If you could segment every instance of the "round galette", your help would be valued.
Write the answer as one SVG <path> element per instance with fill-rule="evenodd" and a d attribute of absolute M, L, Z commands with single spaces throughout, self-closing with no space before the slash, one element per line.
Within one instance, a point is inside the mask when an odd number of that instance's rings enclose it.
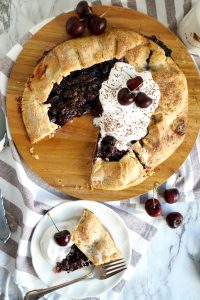
<path fill-rule="evenodd" d="M 35 68 L 33 74 L 27 81 L 22 98 L 22 113 L 24 124 L 31 142 L 35 143 L 47 137 L 51 137 L 66 123 L 85 114 L 90 114 L 94 116 L 93 123 L 99 130 L 99 136 L 96 142 L 96 150 L 91 160 L 92 167 L 91 178 L 91 188 L 110 190 L 118 190 L 139 184 L 152 174 L 155 167 L 168 158 L 183 141 L 186 129 L 188 98 L 188 93 L 186 77 L 171 57 L 171 50 L 155 37 L 147 37 L 130 30 L 115 29 L 98 36 L 91 36 L 68 40 L 51 49 L 39 62 Z"/>

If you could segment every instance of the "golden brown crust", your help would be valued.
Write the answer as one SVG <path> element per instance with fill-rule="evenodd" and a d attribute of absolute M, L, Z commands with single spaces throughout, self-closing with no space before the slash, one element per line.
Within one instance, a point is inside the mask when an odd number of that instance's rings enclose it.
<path fill-rule="evenodd" d="M 116 162 L 110 162 L 104 161 L 98 157 L 94 163 L 91 178 L 92 186 L 97 189 L 116 190 L 122 189 L 130 185 L 134 184 L 134 185 L 138 184 L 144 180 L 147 176 L 147 172 L 137 158 L 134 152 L 128 152 L 120 161 Z"/>
<path fill-rule="evenodd" d="M 133 148 L 139 157 L 142 163 L 148 168 L 153 169 L 171 155 L 178 147 L 182 143 L 184 139 L 186 129 L 188 102 L 187 83 L 184 75 L 179 69 L 168 72 L 160 70 L 152 73 L 154 80 L 159 84 L 161 95 L 159 106 L 154 114 L 148 131 L 148 135 L 139 142 L 133 145 Z"/>
<path fill-rule="evenodd" d="M 147 39 L 132 31 L 126 31 L 117 29 L 99 36 L 92 36 L 76 39 L 66 41 L 52 49 L 38 64 L 34 70 L 33 76 L 27 81 L 22 98 L 22 114 L 24 123 L 31 141 L 33 143 L 53 134 L 58 127 L 58 126 L 50 122 L 47 114 L 48 106 L 43 102 L 46 102 L 54 83 L 60 83 L 63 77 L 67 76 L 71 71 L 79 70 L 110 59 L 123 57 L 131 49 L 139 45 L 147 43 Z"/>
<path fill-rule="evenodd" d="M 73 231 L 71 237 L 71 239 L 75 244 L 86 256 L 94 265 L 100 265 L 107 262 L 120 258 L 121 254 L 108 232 L 103 226 L 97 217 L 92 212 L 87 209 L 84 209 L 79 222 Z"/>
<path fill-rule="evenodd" d="M 187 120 L 188 98 L 187 82 L 185 76 L 176 65 L 171 58 L 165 58 L 165 62 L 158 66 L 157 60 L 153 65 L 150 59 L 152 76 L 159 86 L 161 94 L 159 105 L 154 114 L 152 115 L 151 122 L 148 128 L 148 134 L 144 138 L 137 142 L 132 147 L 133 153 L 130 155 L 128 154 L 121 159 L 116 165 L 111 162 L 105 162 L 100 159 L 96 160 L 94 163 L 91 179 L 92 187 L 97 189 L 114 190 L 126 189 L 127 187 L 136 185 L 145 180 L 152 173 L 156 166 L 157 166 L 169 157 L 180 145 L 183 142 L 185 134 Z M 135 156 L 134 163 L 132 160 L 133 156 Z M 140 57 L 144 57 L 143 52 Z M 134 60 L 130 63 L 134 65 Z M 142 65 L 140 60 L 140 70 Z M 137 63 L 139 59 L 137 55 Z M 124 165 L 124 160 L 127 163 Z M 118 167 L 118 173 L 116 170 Z M 137 69 L 137 64 L 135 66 Z"/>
<path fill-rule="evenodd" d="M 52 88 L 54 83 L 60 83 L 63 77 L 68 75 L 72 71 L 79 70 L 107 60 L 125 57 L 129 64 L 133 65 L 137 71 L 141 71 L 146 70 L 147 66 L 153 77 L 160 87 L 161 95 L 159 106 L 153 115 L 152 120 L 149 126 L 147 136 L 133 145 L 132 152 L 127 154 L 118 162 L 107 162 L 97 159 L 94 163 L 91 178 L 91 185 L 93 188 L 114 190 L 123 189 L 129 186 L 135 185 L 141 182 L 151 173 L 154 168 L 172 154 L 175 150 L 182 142 L 184 138 L 184 128 L 186 127 L 188 94 L 186 79 L 183 73 L 171 58 L 165 56 L 164 50 L 156 44 L 148 39 L 132 31 L 128 30 L 115 29 L 100 36 L 91 36 L 67 41 L 57 46 L 48 53 L 39 63 L 36 67 L 33 75 L 26 84 L 22 99 L 22 112 L 24 123 L 31 141 L 33 143 L 53 134 L 58 127 L 56 124 L 50 122 L 47 112 L 49 106 L 45 103 Z"/>

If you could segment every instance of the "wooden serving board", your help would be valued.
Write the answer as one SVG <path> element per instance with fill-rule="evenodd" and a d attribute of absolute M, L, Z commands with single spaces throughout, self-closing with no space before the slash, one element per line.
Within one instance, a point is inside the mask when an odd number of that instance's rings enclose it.
<path fill-rule="evenodd" d="M 54 138 L 42 141 L 34 145 L 34 153 L 40 156 L 38 160 L 33 157 L 30 152 L 31 145 L 27 136 L 18 107 L 17 97 L 22 95 L 25 83 L 28 77 L 32 72 L 38 60 L 44 52 L 65 40 L 71 37 L 66 34 L 65 27 L 66 21 L 69 16 L 74 14 L 74 12 L 62 14 L 46 25 L 28 41 L 18 58 L 12 70 L 9 80 L 7 98 L 7 109 L 9 125 L 13 139 L 20 154 L 30 167 L 36 173 L 52 186 L 65 193 L 83 199 L 102 200 L 111 200 L 126 199 L 146 192 L 152 189 L 155 182 L 163 183 L 179 168 L 187 157 L 192 148 L 197 136 L 199 128 L 200 112 L 200 80 L 193 62 L 185 47 L 177 37 L 168 29 L 154 19 L 150 17 L 130 9 L 115 7 L 110 7 L 106 16 L 108 23 L 108 28 L 116 27 L 132 29 L 137 32 L 148 36 L 155 35 L 164 42 L 173 50 L 172 56 L 175 61 L 185 73 L 187 78 L 189 90 L 189 104 L 188 127 L 185 140 L 175 153 L 159 166 L 155 169 L 155 173 L 141 184 L 121 191 L 113 191 L 91 190 L 89 187 L 92 157 L 95 147 L 96 139 L 98 134 L 97 130 L 92 124 L 92 116 L 86 116 L 76 119 L 71 123 L 58 130 Z M 94 6 L 93 11 L 99 15 L 103 14 L 108 8 L 108 6 Z"/>

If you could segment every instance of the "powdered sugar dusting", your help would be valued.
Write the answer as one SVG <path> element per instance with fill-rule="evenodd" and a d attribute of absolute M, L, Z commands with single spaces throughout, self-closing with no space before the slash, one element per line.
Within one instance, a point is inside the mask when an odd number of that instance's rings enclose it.
<path fill-rule="evenodd" d="M 120 150 L 127 150 L 130 142 L 134 140 L 138 140 L 142 138 L 146 135 L 151 116 L 158 106 L 160 98 L 160 92 L 159 87 L 152 77 L 151 72 L 147 71 L 141 72 L 136 72 L 135 68 L 127 63 L 117 62 L 111 70 L 108 80 L 102 83 L 102 86 L 99 92 L 99 97 L 103 110 L 103 112 L 101 116 L 94 119 L 94 125 L 100 128 L 101 139 L 108 135 L 113 137 L 117 140 L 116 147 Z M 153 100 L 151 105 L 146 108 L 137 107 L 135 103 L 126 106 L 120 105 L 117 99 L 118 92 L 121 88 L 126 87 L 126 83 L 130 76 L 133 78 L 140 75 L 143 79 L 143 85 L 138 90 L 138 92 L 143 92 Z"/>

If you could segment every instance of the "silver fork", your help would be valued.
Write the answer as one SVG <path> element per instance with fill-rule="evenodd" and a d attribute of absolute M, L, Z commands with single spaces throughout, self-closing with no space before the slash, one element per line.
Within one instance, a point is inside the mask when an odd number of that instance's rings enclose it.
<path fill-rule="evenodd" d="M 84 279 L 89 279 L 96 278 L 102 280 L 106 279 L 117 274 L 121 272 L 127 268 L 124 259 L 119 259 L 114 261 L 97 266 L 92 268 L 88 274 L 78 278 L 65 283 L 64 283 L 54 286 L 42 289 L 34 290 L 30 291 L 25 295 L 24 300 L 35 300 L 49 293 L 70 285 L 80 281 Z"/>

